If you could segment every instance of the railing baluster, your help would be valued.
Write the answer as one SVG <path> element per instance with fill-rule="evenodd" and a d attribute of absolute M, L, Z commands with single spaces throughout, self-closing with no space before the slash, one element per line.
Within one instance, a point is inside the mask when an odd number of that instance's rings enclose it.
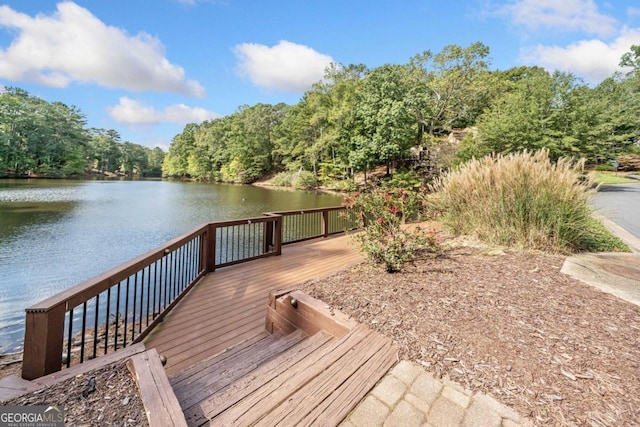
<path fill-rule="evenodd" d="M 154 288 L 154 317 L 153 315 L 154 320 L 160 312 L 160 307 L 162 299 L 162 262 L 163 258 L 160 258 L 156 263 L 155 269 Z M 155 304 L 156 290 L 157 292 L 157 311 L 155 308 Z M 159 274 L 157 273 L 159 269 Z"/>
<path fill-rule="evenodd" d="M 96 305 L 95 313 L 94 318 L 94 333 L 93 350 L 92 357 L 90 358 L 95 358 L 97 354 L 98 337 L 98 333 L 99 323 L 98 324 L 99 316 L 100 298 L 100 294 L 98 294 L 95 301 Z"/>
<path fill-rule="evenodd" d="M 172 251 L 170 255 L 171 256 L 171 260 L 170 265 L 171 265 L 170 274 L 171 279 L 170 280 L 170 294 L 169 305 L 173 299 L 175 295 L 176 279 L 176 260 L 175 251 Z"/>
<path fill-rule="evenodd" d="M 81 338 L 80 359 L 80 363 L 84 363 L 85 346 L 86 340 L 85 342 L 86 332 L 86 318 L 87 304 L 86 300 L 83 304 L 82 316 L 81 329 Z"/>
<path fill-rule="evenodd" d="M 179 295 L 182 291 L 182 287 L 184 278 L 184 247 L 180 247 L 182 248 L 179 248 L 179 253 L 177 261 L 177 269 L 179 273 L 179 279 L 177 285 L 176 295 L 175 296 Z"/>
<path fill-rule="evenodd" d="M 186 245 L 181 247 L 181 282 L 178 294 L 182 293 L 183 289 L 184 290 L 187 277 L 186 278 L 187 272 L 187 255 L 188 245 Z"/>
<path fill-rule="evenodd" d="M 181 281 L 181 248 L 177 248 L 175 252 L 174 259 L 174 268 L 175 273 L 174 284 L 174 289 L 172 297 L 172 301 L 180 291 Z"/>
<path fill-rule="evenodd" d="M 145 327 L 149 327 L 149 313 L 151 297 L 151 267 L 150 265 L 146 267 L 147 277 L 147 291 L 146 308 L 146 312 Z"/>
<path fill-rule="evenodd" d="M 107 303 L 105 315 L 105 322 L 106 326 L 105 329 L 105 333 L 104 354 L 106 355 L 108 352 L 108 344 L 110 316 L 111 294 L 111 288 L 110 286 L 107 290 Z"/>
<path fill-rule="evenodd" d="M 137 272 L 136 273 L 136 279 L 138 279 L 139 284 L 136 286 L 139 287 L 138 313 L 137 319 L 138 329 L 138 335 L 141 333 L 144 313 L 143 311 L 144 307 L 144 295 L 145 297 L 144 288 L 145 283 L 144 280 L 144 270 Z"/>
<path fill-rule="evenodd" d="M 135 337 L 136 317 L 137 294 L 138 282 L 138 275 L 136 272 L 134 279 L 133 297 L 132 310 L 132 329 L 131 338 L 133 341 Z"/>
<path fill-rule="evenodd" d="M 70 367 L 71 361 L 71 348 L 72 344 L 73 324 L 73 307 L 69 312 L 68 330 L 67 337 L 67 341 L 66 364 L 66 368 Z"/>
<path fill-rule="evenodd" d="M 120 299 L 121 291 L 121 282 L 118 282 L 117 288 L 116 305 L 115 331 L 114 336 L 114 350 L 115 352 L 118 348 L 118 337 L 120 318 Z"/>
<path fill-rule="evenodd" d="M 164 280 L 162 286 L 163 294 L 164 296 L 163 301 L 162 312 L 164 309 L 168 304 L 167 305 L 168 297 L 168 281 L 169 283 L 168 276 L 168 255 L 163 256 L 164 276 Z"/>
<path fill-rule="evenodd" d="M 129 300 L 130 280 L 130 276 L 128 276 L 126 282 L 125 305 L 124 318 L 124 322 L 123 343 L 123 347 L 126 347 L 127 343 L 127 335 L 129 311 Z"/>
<path fill-rule="evenodd" d="M 244 233 L 242 241 L 243 252 L 242 255 L 242 259 L 246 259 L 250 257 L 251 251 L 251 243 L 253 239 L 252 236 L 252 226 L 250 222 L 243 227 L 243 233 Z"/>
<path fill-rule="evenodd" d="M 188 248 L 187 267 L 187 277 L 185 285 L 185 290 L 190 284 L 194 279 L 195 275 L 194 274 L 194 266 L 193 262 L 195 254 L 195 242 L 192 240 L 189 244 Z"/>

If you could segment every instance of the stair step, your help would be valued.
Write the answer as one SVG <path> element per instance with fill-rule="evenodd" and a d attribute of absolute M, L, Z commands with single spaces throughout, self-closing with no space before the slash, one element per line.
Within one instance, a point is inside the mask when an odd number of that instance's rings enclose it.
<path fill-rule="evenodd" d="M 206 416 L 218 425 L 275 425 L 286 420 L 286 424 L 296 425 L 295 419 L 301 420 L 357 372 L 359 367 L 381 351 L 386 354 L 396 354 L 388 339 L 382 337 L 363 325 L 359 325 L 339 339 L 317 351 L 282 368 L 278 375 L 269 377 L 253 375 L 251 379 L 256 383 L 246 395 L 236 404 L 225 408 L 220 406 L 224 399 L 219 399 L 217 407 L 212 411 L 206 412 Z M 352 382 L 362 382 L 356 377 Z M 385 369 L 378 377 L 384 375 Z"/>
<path fill-rule="evenodd" d="M 308 337 L 304 331 L 299 330 L 287 335 L 274 335 L 258 341 L 250 346 L 237 351 L 232 351 L 230 355 L 222 354 L 206 363 L 201 361 L 194 370 L 198 373 L 187 377 L 176 383 L 172 382 L 172 386 L 182 408 L 186 409 L 191 407 L 244 376 L 271 359 Z"/>
<path fill-rule="evenodd" d="M 285 352 L 263 364 L 256 369 L 204 400 L 188 408 L 182 407 L 189 425 L 201 425 L 206 423 L 228 408 L 244 404 L 244 399 L 251 395 L 265 383 L 276 381 L 293 365 L 319 351 L 323 351 L 335 339 L 325 332 L 320 332 L 291 347 Z M 224 423 L 220 424 L 216 418 L 215 425 L 228 425 Z"/>
<path fill-rule="evenodd" d="M 207 367 L 226 360 L 233 359 L 237 354 L 241 354 L 255 344 L 258 344 L 264 340 L 270 340 L 279 337 L 284 336 L 284 334 L 279 332 L 272 334 L 274 335 L 264 332 L 263 333 L 256 335 L 222 351 L 206 359 L 200 361 L 186 369 L 174 375 L 169 375 L 170 381 L 173 387 L 180 387 L 181 383 L 189 381 L 192 376 L 200 376 L 201 372 Z"/>
<path fill-rule="evenodd" d="M 276 407 L 266 416 L 258 421 L 256 425 L 263 426 L 287 425 L 306 426 L 329 426 L 338 425 L 388 370 L 397 363 L 397 351 L 388 339 L 378 336 L 369 336 L 364 342 L 367 344 L 351 351 L 327 369 L 319 373 L 318 376 L 297 391 Z"/>

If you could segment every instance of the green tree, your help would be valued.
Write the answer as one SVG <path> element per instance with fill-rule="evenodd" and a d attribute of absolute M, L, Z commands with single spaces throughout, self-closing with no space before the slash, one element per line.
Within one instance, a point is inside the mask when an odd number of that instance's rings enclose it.
<path fill-rule="evenodd" d="M 120 141 L 120 136 L 118 132 L 114 130 L 109 130 L 92 128 L 89 131 L 91 138 L 89 142 L 89 154 L 90 162 L 94 168 L 103 173 L 108 172 L 114 173 L 118 170 L 120 163 L 120 152 L 118 148 Z"/>
<path fill-rule="evenodd" d="M 46 122 L 45 126 L 47 130 L 46 139 L 42 141 L 44 145 L 44 152 L 39 160 L 43 172 L 49 171 L 54 174 L 61 174 L 66 176 L 82 174 L 88 167 L 86 156 L 90 139 L 89 132 L 85 129 L 86 123 L 85 116 L 75 107 L 69 107 L 64 104 L 57 102 L 48 105 L 44 118 Z"/>
<path fill-rule="evenodd" d="M 194 134 L 198 127 L 194 122 L 186 125 L 185 129 L 179 134 L 174 137 L 167 154 L 164 159 L 162 168 L 163 172 L 163 176 L 182 177 L 188 176 L 188 160 L 195 144 Z"/>
<path fill-rule="evenodd" d="M 145 176 L 156 177 L 162 176 L 162 165 L 165 157 L 165 153 L 160 147 L 156 147 L 149 151 L 147 157 L 147 169 L 145 172 Z"/>
<path fill-rule="evenodd" d="M 0 175 L 14 174 L 19 175 L 32 173 L 57 176 L 77 174 L 83 172 L 86 166 L 85 160 L 87 144 L 89 140 L 84 116 L 76 107 L 69 107 L 59 102 L 51 103 L 30 95 L 26 91 L 16 88 L 9 88 L 0 93 Z"/>
<path fill-rule="evenodd" d="M 120 171 L 129 176 L 138 175 L 142 175 L 143 171 L 147 169 L 148 155 L 149 149 L 143 146 L 129 142 L 124 142 L 118 146 L 120 153 Z"/>
<path fill-rule="evenodd" d="M 569 111 L 571 105 L 568 101 L 569 95 L 574 85 L 574 77 L 559 72 L 552 75 L 541 69 L 532 69 L 526 76 L 517 79 L 510 90 L 504 93 L 480 119 L 478 125 L 481 137 L 489 152 L 506 153 L 527 149 L 532 150 L 548 148 L 553 159 L 574 151 L 575 144 L 570 144 L 568 140 L 562 141 L 563 135 L 567 134 Z"/>
<path fill-rule="evenodd" d="M 22 174 L 35 166 L 35 160 L 30 150 L 30 141 L 34 135 L 33 131 L 36 120 L 35 111 L 31 107 L 34 101 L 27 91 L 17 88 L 7 88 L 0 95 L 0 166 L 3 174 Z"/>
<path fill-rule="evenodd" d="M 434 55 L 429 50 L 413 57 L 408 65 L 412 81 L 411 104 L 417 121 L 421 126 L 420 131 L 433 135 L 438 135 L 449 131 L 454 127 L 465 127 L 473 124 L 478 116 L 487 106 L 497 91 L 497 87 L 488 70 L 489 62 L 489 48 L 480 42 L 476 42 L 467 47 L 452 45 L 445 46 L 442 51 Z"/>
<path fill-rule="evenodd" d="M 573 75 L 559 72 L 551 74 L 539 68 L 521 69 L 510 74 L 511 88 L 506 91 L 479 120 L 478 125 L 485 152 L 509 153 L 526 149 L 533 150 L 547 148 L 553 160 L 563 156 L 583 157 L 589 161 L 597 163 L 613 158 L 620 147 L 630 144 L 634 135 L 637 135 L 637 116 L 629 115 L 630 105 L 638 99 L 624 86 L 611 78 L 592 90 Z"/>
<path fill-rule="evenodd" d="M 380 163 L 386 163 L 388 168 L 391 160 L 399 157 L 413 145 L 416 139 L 415 121 L 407 101 L 407 94 L 409 90 L 406 68 L 400 65 L 385 65 L 370 71 L 365 78 L 359 91 L 355 112 L 356 127 L 352 141 L 353 145 L 351 159 L 355 166 L 361 169 Z"/>
<path fill-rule="evenodd" d="M 640 77 L 640 45 L 632 45 L 629 52 L 626 53 L 622 56 L 619 64 L 621 67 L 630 68 L 626 76 L 631 76 Z"/>

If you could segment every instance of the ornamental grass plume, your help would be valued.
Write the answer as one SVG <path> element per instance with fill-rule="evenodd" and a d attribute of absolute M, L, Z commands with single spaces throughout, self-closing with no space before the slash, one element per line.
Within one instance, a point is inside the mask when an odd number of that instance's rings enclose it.
<path fill-rule="evenodd" d="M 490 243 L 520 247 L 524 249 L 539 249 L 562 253 L 594 249 L 598 244 L 593 237 L 602 231 L 593 218 L 589 198 L 595 192 L 593 178 L 583 173 L 583 162 L 561 157 L 556 163 L 550 162 L 548 149 L 542 149 L 534 152 L 526 151 L 504 155 L 496 155 L 472 160 L 442 176 L 432 184 L 433 193 L 429 201 L 442 210 L 441 220 L 455 233 L 473 235 Z"/>

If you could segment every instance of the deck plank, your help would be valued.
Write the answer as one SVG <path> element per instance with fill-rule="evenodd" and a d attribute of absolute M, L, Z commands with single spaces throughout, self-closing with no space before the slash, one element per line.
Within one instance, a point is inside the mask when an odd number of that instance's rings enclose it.
<path fill-rule="evenodd" d="M 337 361 L 353 350 L 368 346 L 367 338 L 373 333 L 364 326 L 359 326 L 322 351 L 317 351 L 291 366 L 286 371 L 282 372 L 276 377 L 267 382 L 261 376 L 259 387 L 253 392 L 235 405 L 214 417 L 214 424 L 219 425 L 253 425 L 271 412 L 275 408 L 282 404 L 301 388 L 314 379 L 322 372 L 328 369 Z"/>
<path fill-rule="evenodd" d="M 347 416 L 384 375 L 398 362 L 398 354 L 396 346 L 388 345 L 361 366 L 347 381 L 337 387 L 334 392 L 314 408 L 298 425 L 305 426 L 330 426 L 337 425 L 344 420 Z"/>
<path fill-rule="evenodd" d="M 203 370 L 202 363 L 208 363 L 213 364 L 233 359 L 237 355 L 253 345 L 269 339 L 273 335 L 265 331 L 262 334 L 256 335 L 236 345 L 227 348 L 219 354 L 204 360 L 177 374 L 170 377 L 169 376 L 173 389 L 181 387 L 181 384 L 191 381 L 191 377 L 200 375 Z"/>
<path fill-rule="evenodd" d="M 279 289 L 290 288 L 307 280 L 324 277 L 361 262 L 364 258 L 350 243 L 348 236 L 334 236 L 319 240 L 284 246 L 282 256 L 265 258 L 217 270 L 204 277 L 179 303 L 144 341 L 146 348 L 156 348 L 159 353 L 167 357 L 166 373 L 171 377 L 207 358 L 211 357 L 229 347 L 263 332 L 269 292 Z"/>
<path fill-rule="evenodd" d="M 253 371 L 267 361 L 292 347 L 308 336 L 302 331 L 298 331 L 284 336 L 274 336 L 269 340 L 265 340 L 248 348 L 243 352 L 237 353 L 235 358 L 228 359 L 214 364 L 207 361 L 202 362 L 203 368 L 196 380 L 178 387 L 174 386 L 174 390 L 179 399 L 182 409 L 189 408 L 228 386 L 245 375 Z"/>
<path fill-rule="evenodd" d="M 185 415 L 190 425 L 200 425 L 214 418 L 227 409 L 238 404 L 248 396 L 252 396 L 262 385 L 280 378 L 291 366 L 319 351 L 325 351 L 334 338 L 328 334 L 321 332 L 301 342 L 279 356 L 264 364 L 254 371 L 205 400 L 185 410 Z M 217 418 L 214 424 L 218 424 Z"/>

